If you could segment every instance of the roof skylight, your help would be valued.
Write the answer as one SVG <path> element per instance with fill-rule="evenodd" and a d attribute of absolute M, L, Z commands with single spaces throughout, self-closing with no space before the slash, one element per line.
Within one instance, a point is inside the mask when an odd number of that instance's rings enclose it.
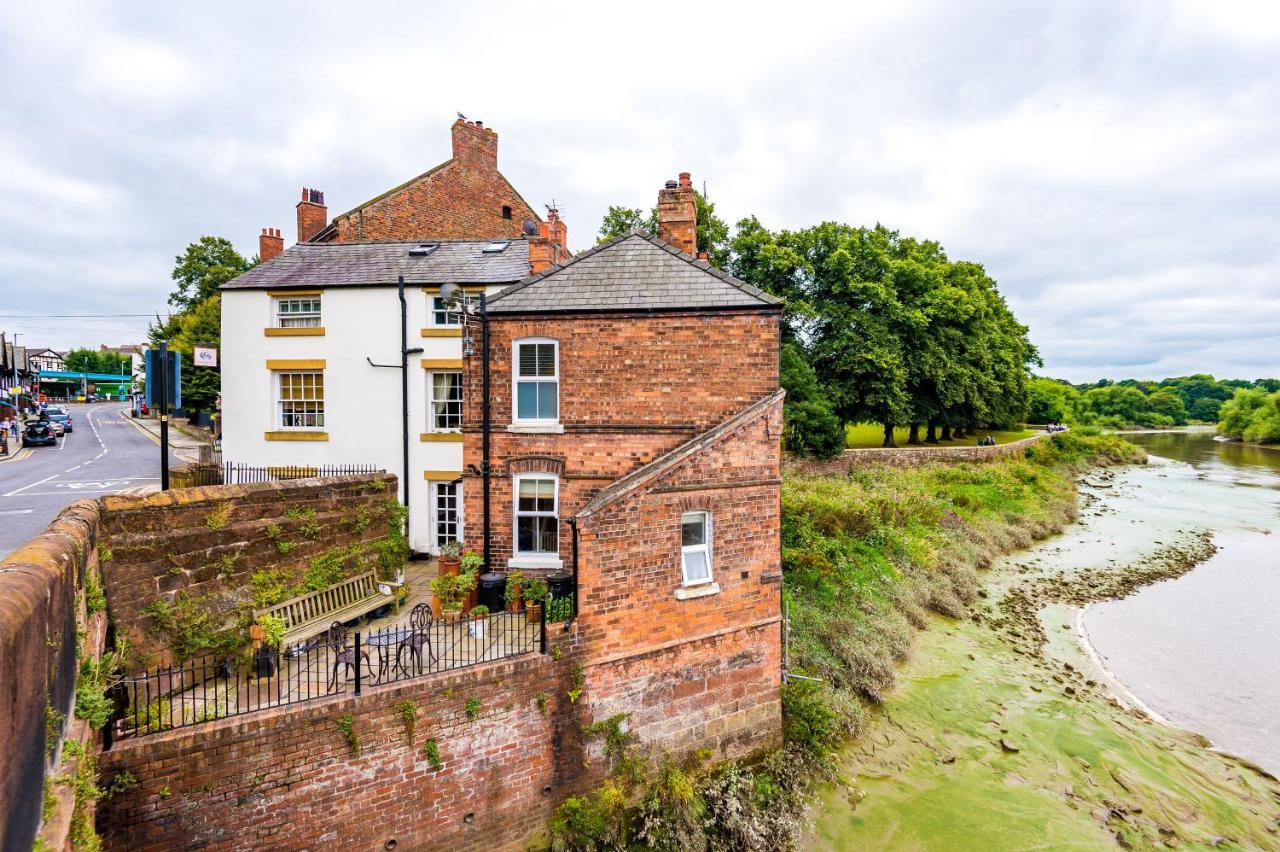
<path fill-rule="evenodd" d="M 493 241 L 484 246 L 481 253 L 490 254 L 502 253 L 510 244 L 510 240 L 505 240 L 503 241 Z"/>

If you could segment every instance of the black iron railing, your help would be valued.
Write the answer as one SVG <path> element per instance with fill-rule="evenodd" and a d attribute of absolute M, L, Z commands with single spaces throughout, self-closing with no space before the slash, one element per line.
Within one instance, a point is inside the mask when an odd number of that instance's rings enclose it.
<path fill-rule="evenodd" d="M 464 616 L 349 634 L 339 625 L 313 640 L 277 649 L 265 646 L 254 653 L 248 664 L 207 657 L 168 667 L 158 667 L 124 679 L 114 689 L 115 712 L 106 741 L 143 735 L 345 693 L 358 695 L 368 686 L 399 682 L 533 652 L 546 653 L 546 610 L 533 619 L 525 612 L 502 612 L 479 617 Z"/>
<path fill-rule="evenodd" d="M 175 469 L 172 473 L 173 487 L 188 487 L 242 484 L 309 478 L 384 473 L 385 469 L 375 465 L 334 465 L 254 466 L 231 462 L 199 462 Z"/>

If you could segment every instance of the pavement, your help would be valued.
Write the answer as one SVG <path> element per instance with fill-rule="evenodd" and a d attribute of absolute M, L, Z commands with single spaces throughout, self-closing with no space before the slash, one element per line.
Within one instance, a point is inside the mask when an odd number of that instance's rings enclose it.
<path fill-rule="evenodd" d="M 175 427 L 171 421 L 169 432 L 169 441 L 172 452 L 184 462 L 194 463 L 199 461 L 200 450 L 207 442 L 194 438 Z M 125 414 L 126 420 L 150 436 L 158 445 L 160 438 L 160 420 L 153 418 L 130 418 Z"/>
<path fill-rule="evenodd" d="M 65 506 L 77 499 L 94 498 L 140 488 L 158 488 L 160 473 L 159 439 L 123 415 L 127 407 L 119 403 L 68 405 L 75 430 L 59 439 L 57 447 L 27 447 L 0 466 L 0 559 L 43 530 Z M 171 467 L 184 463 L 184 459 L 170 451 Z"/>

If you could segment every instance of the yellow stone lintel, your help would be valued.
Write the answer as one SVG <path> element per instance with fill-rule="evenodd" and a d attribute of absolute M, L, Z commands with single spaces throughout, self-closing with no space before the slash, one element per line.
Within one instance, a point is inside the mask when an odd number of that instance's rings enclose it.
<path fill-rule="evenodd" d="M 420 333 L 422 338 L 461 338 L 463 329 L 459 326 L 446 326 L 444 327 L 428 327 L 422 328 Z"/>
<path fill-rule="evenodd" d="M 326 368 L 326 359 L 266 359 L 266 366 L 268 370 L 321 370 Z"/>
<path fill-rule="evenodd" d="M 318 296 L 322 296 L 322 291 L 318 289 L 291 289 L 289 290 L 268 290 L 268 295 L 272 297 L 297 297 Z"/>
<path fill-rule="evenodd" d="M 272 327 L 264 328 L 264 336 L 275 337 L 316 336 L 325 336 L 325 327 L 319 326 L 317 327 L 289 327 L 285 328 L 277 327 Z"/>
<path fill-rule="evenodd" d="M 454 481 L 462 476 L 462 471 L 424 470 L 424 479 L 430 481 Z"/>
<path fill-rule="evenodd" d="M 458 443 L 463 442 L 464 437 L 461 433 L 447 432 L 441 432 L 437 433 L 420 433 L 420 441 L 425 442 L 443 442 Z"/>
<path fill-rule="evenodd" d="M 280 430 L 278 431 L 268 431 L 264 433 L 264 439 L 268 441 L 317 441 L 326 442 L 330 439 L 328 433 L 323 431 L 306 431 Z"/>
<path fill-rule="evenodd" d="M 421 358 L 421 366 L 425 369 L 447 369 L 462 370 L 464 361 L 460 358 L 455 359 L 439 358 Z"/>

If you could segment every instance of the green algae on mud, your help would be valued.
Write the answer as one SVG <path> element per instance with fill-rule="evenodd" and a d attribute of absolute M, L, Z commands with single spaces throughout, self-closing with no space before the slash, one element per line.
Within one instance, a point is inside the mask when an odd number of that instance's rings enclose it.
<path fill-rule="evenodd" d="M 989 596 L 969 620 L 935 622 L 920 638 L 914 659 L 901 669 L 901 685 L 875 710 L 863 736 L 849 746 L 840 761 L 847 782 L 823 789 L 809 845 L 815 849 L 1068 849 L 1182 847 L 1280 848 L 1280 784 L 1244 761 L 1206 749 L 1202 737 L 1151 721 L 1116 701 L 1084 673 L 1088 664 L 1075 641 L 1061 641 L 1072 629 L 1044 616 L 1063 616 L 1063 606 L 1126 593 L 1138 585 L 1183 573 L 1213 551 L 1205 536 L 1190 533 L 1130 566 L 1051 573 L 1008 559 L 983 578 Z"/>

